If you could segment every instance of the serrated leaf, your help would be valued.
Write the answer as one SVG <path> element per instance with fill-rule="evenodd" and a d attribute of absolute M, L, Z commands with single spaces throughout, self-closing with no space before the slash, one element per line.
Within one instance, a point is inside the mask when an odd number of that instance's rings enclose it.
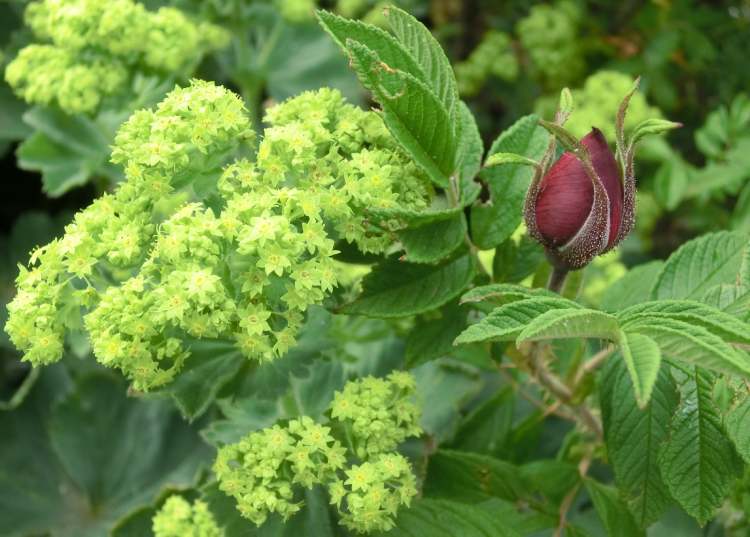
<path fill-rule="evenodd" d="M 503 242 L 513 233 L 521 222 L 525 197 L 534 171 L 531 167 L 516 164 L 484 169 L 480 173 L 481 179 L 489 186 L 490 200 L 485 203 L 477 203 L 471 208 L 470 226 L 474 243 L 482 249 L 491 249 Z M 548 143 L 548 134 L 538 123 L 538 116 L 530 115 L 520 119 L 502 133 L 495 141 L 489 151 L 490 156 L 497 153 L 514 153 L 537 161 L 543 155 Z"/>
<path fill-rule="evenodd" d="M 724 417 L 724 423 L 727 434 L 734 444 L 737 451 L 747 464 L 750 464 L 750 398 L 744 390 L 739 399 Z"/>
<path fill-rule="evenodd" d="M 494 153 L 489 156 L 485 162 L 485 167 L 489 167 L 510 164 L 517 164 L 536 167 L 540 164 L 538 162 L 525 156 L 512 153 Z"/>
<path fill-rule="evenodd" d="M 362 84 L 371 91 L 383 110 L 384 123 L 402 147 L 437 185 L 444 187 L 448 186 L 448 177 L 454 172 L 456 149 L 457 145 L 449 113 L 439 100 L 425 84 L 410 74 L 393 68 L 382 61 L 376 53 L 359 43 L 349 39 L 345 45 Z"/>
<path fill-rule="evenodd" d="M 448 256 L 466 241 L 466 223 L 463 213 L 458 213 L 452 218 L 430 223 L 421 226 L 405 229 L 397 234 L 406 252 L 405 261 L 417 263 L 435 263 Z"/>
<path fill-rule="evenodd" d="M 400 509 L 396 521 L 396 527 L 385 533 L 379 533 L 375 535 L 386 537 L 411 537 L 418 536 L 441 537 L 518 537 L 521 535 L 489 512 L 477 506 L 451 501 L 422 498 L 414 502 L 413 506 L 407 509 Z"/>
<path fill-rule="evenodd" d="M 699 300 L 713 286 L 723 283 L 733 283 L 737 274 L 748 244 L 748 237 L 742 233 L 724 231 L 705 235 L 684 244 L 669 257 L 655 283 L 651 293 L 651 299 L 692 299 Z"/>
<path fill-rule="evenodd" d="M 636 304 L 649 300 L 651 291 L 658 276 L 662 270 L 664 262 L 657 260 L 633 267 L 621 278 L 611 284 L 605 292 L 600 305 L 601 309 L 611 312 L 623 309 Z"/>
<path fill-rule="evenodd" d="M 608 455 L 613 467 L 618 487 L 622 490 L 637 523 L 645 528 L 658 519 L 670 503 L 670 495 L 661 477 L 658 462 L 658 455 L 661 444 L 668 438 L 670 421 L 678 402 L 677 390 L 667 366 L 660 369 L 648 404 L 642 410 L 638 407 L 633 384 L 624 361 L 612 357 L 603 366 L 599 384 L 599 393 Z"/>
<path fill-rule="evenodd" d="M 528 298 L 539 297 L 560 298 L 557 294 L 544 288 L 531 288 L 519 285 L 511 284 L 490 284 L 473 288 L 461 297 L 461 303 L 468 303 L 485 302 L 499 306 L 511 302 Z"/>
<path fill-rule="evenodd" d="M 661 353 L 656 342 L 644 334 L 621 331 L 619 343 L 623 358 L 631 378 L 636 399 L 640 408 L 644 408 L 649 401 L 654 384 L 657 378 L 661 362 Z"/>
<path fill-rule="evenodd" d="M 634 319 L 622 322 L 622 327 L 626 330 L 641 333 L 648 336 L 657 342 L 664 356 L 685 364 L 696 365 L 717 371 L 746 377 L 750 375 L 750 359 L 736 350 L 717 336 L 700 326 L 693 325 L 684 321 L 663 317 L 651 317 L 644 315 Z"/>
<path fill-rule="evenodd" d="M 442 449 L 430 458 L 428 475 L 424 484 L 424 495 L 473 503 L 496 497 L 512 501 L 516 501 L 526 495 L 526 490 L 519 468 L 512 464 L 489 456 L 466 452 Z"/>
<path fill-rule="evenodd" d="M 481 190 L 481 185 L 474 180 L 481 168 L 481 163 L 484 152 L 484 145 L 474 116 L 467 105 L 463 101 L 459 101 L 457 118 L 460 126 L 458 130 L 458 144 L 456 158 L 458 177 L 459 175 L 461 205 L 465 206 L 474 202 Z"/>
<path fill-rule="evenodd" d="M 355 300 L 342 308 L 342 312 L 383 318 L 407 316 L 425 312 L 443 305 L 460 294 L 473 279 L 475 270 L 473 259 L 468 254 L 437 265 L 419 265 L 390 259 L 376 266 L 362 281 L 362 292 Z"/>
<path fill-rule="evenodd" d="M 470 326 L 456 338 L 454 345 L 487 341 L 513 341 L 530 322 L 549 311 L 554 310 L 569 310 L 580 306 L 573 302 L 562 298 L 546 297 L 535 297 L 517 301 L 498 307 L 477 323 Z"/>
<path fill-rule="evenodd" d="M 204 413 L 214 400 L 221 389 L 237 375 L 243 365 L 248 364 L 247 359 L 243 357 L 233 342 L 207 339 L 191 341 L 190 346 L 191 354 L 180 373 L 163 391 L 169 394 L 174 400 L 184 417 L 192 421 Z"/>
<path fill-rule="evenodd" d="M 712 518 L 716 509 L 722 504 L 740 468 L 732 445 L 723 432 L 720 412 L 714 403 L 712 394 L 715 378 L 713 374 L 699 367 L 685 368 L 685 378 L 680 381 L 681 400 L 678 411 L 674 414 L 670 427 L 670 440 L 662 446 L 659 459 L 662 476 L 671 494 L 686 512 L 695 518 L 702 525 Z"/>
<path fill-rule="evenodd" d="M 645 531 L 639 528 L 636 524 L 631 514 L 618 496 L 617 490 L 612 487 L 599 483 L 591 479 L 586 479 L 585 484 L 586 488 L 597 512 L 607 532 L 608 537 L 632 537 L 645 536 Z"/>
<path fill-rule="evenodd" d="M 458 96 L 457 85 L 454 73 L 446 54 L 429 29 L 408 13 L 394 6 L 389 6 L 383 11 L 386 19 L 397 38 L 418 62 L 426 76 L 428 85 L 440 100 L 451 119 L 455 120 L 458 102 Z"/>
<path fill-rule="evenodd" d="M 616 314 L 623 322 L 645 316 L 653 318 L 666 318 L 680 320 L 690 324 L 700 326 L 728 342 L 741 343 L 750 343 L 750 324 L 742 321 L 734 316 L 700 302 L 689 300 L 661 300 L 659 301 L 652 301 L 630 307 Z"/>
<path fill-rule="evenodd" d="M 580 308 L 550 310 L 535 318 L 521 331 L 516 340 L 517 345 L 525 341 L 535 341 L 551 339 L 586 338 L 607 339 L 611 341 L 617 341 L 621 333 L 616 317 L 600 311 L 587 309 Z"/>

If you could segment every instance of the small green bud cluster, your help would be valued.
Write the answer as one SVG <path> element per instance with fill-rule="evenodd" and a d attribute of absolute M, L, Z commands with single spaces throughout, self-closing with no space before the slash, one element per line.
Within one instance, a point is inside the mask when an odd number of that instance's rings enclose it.
<path fill-rule="evenodd" d="M 199 337 L 231 340 L 246 357 L 261 361 L 283 355 L 294 343 L 308 305 L 321 303 L 337 283 L 334 240 L 340 237 L 357 243 L 365 251 L 383 251 L 391 242 L 391 234 L 367 227 L 365 213 L 372 208 L 422 207 L 427 203 L 426 180 L 399 150 L 377 114 L 346 105 L 340 93 L 332 90 L 305 93 L 268 111 L 268 128 L 254 162 L 232 159 L 254 135 L 239 96 L 211 83 L 194 80 L 190 87 L 173 90 L 154 110 L 139 110 L 118 130 L 111 160 L 124 166 L 126 179 L 114 194 L 107 194 L 78 214 L 65 230 L 65 236 L 37 250 L 17 279 L 18 294 L 10 304 L 6 332 L 32 365 L 48 364 L 61 358 L 66 330 L 86 329 L 97 361 L 122 370 L 138 390 L 149 390 L 171 381 L 190 354 L 190 343 Z"/>
<path fill-rule="evenodd" d="M 532 7 L 528 16 L 517 23 L 516 32 L 532 63 L 532 70 L 549 89 L 556 90 L 577 79 L 585 68 L 578 37 L 578 17 L 577 7 L 571 2 L 560 2 L 556 5 L 539 4 Z"/>
<path fill-rule="evenodd" d="M 228 37 L 223 30 L 210 24 L 193 22 L 177 9 L 165 6 L 153 13 L 132 0 L 40 0 L 29 4 L 25 13 L 26 22 L 41 42 L 24 47 L 6 69 L 6 80 L 18 95 L 29 103 L 49 105 L 55 103 L 68 113 L 90 113 L 96 110 L 104 97 L 115 94 L 128 84 L 131 74 L 135 72 L 158 72 L 168 76 L 183 76 L 188 74 L 206 52 L 224 45 Z"/>
<path fill-rule="evenodd" d="M 506 81 L 514 80 L 518 74 L 518 62 L 509 35 L 500 31 L 492 30 L 485 34 L 478 46 L 474 49 L 466 60 L 455 65 L 455 70 L 459 91 L 463 96 L 471 96 L 477 94 L 490 76 L 496 77 Z"/>
<path fill-rule="evenodd" d="M 161 508 L 152 519 L 152 527 L 155 537 L 224 537 L 225 533 L 217 524 L 206 503 L 197 500 L 191 504 L 180 496 L 174 495 L 169 497 Z"/>
<path fill-rule="evenodd" d="M 221 490 L 235 498 L 242 515 L 259 525 L 275 512 L 286 519 L 301 509 L 301 490 L 322 484 L 329 491 L 331 504 L 336 506 L 343 525 L 357 532 L 384 531 L 393 527 L 393 520 L 399 507 L 409 504 L 416 491 L 415 479 L 408 460 L 393 450 L 407 437 L 420 435 L 418 407 L 412 402 L 416 390 L 413 376 L 403 372 L 394 372 L 385 379 L 366 378 L 348 383 L 330 406 L 331 427 L 318 424 L 307 416 L 292 420 L 285 426 L 276 425 L 249 434 L 237 443 L 220 447 L 214 467 Z M 366 395 L 377 392 L 366 405 L 342 403 L 346 410 L 341 414 L 341 398 L 361 393 Z M 370 429 L 361 425 L 360 421 L 375 415 L 378 424 Z M 370 406 L 378 402 L 384 406 L 376 414 Z M 363 450 L 357 449 L 352 443 L 368 447 Z M 388 439 L 380 442 L 379 435 Z"/>

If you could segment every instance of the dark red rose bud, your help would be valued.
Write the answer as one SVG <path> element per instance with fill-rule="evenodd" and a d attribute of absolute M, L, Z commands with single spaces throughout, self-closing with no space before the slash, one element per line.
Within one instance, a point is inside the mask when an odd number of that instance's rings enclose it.
<path fill-rule="evenodd" d="M 583 267 L 596 256 L 612 248 L 622 239 L 625 228 L 629 228 L 632 220 L 633 204 L 625 193 L 627 189 L 622 170 L 601 131 L 595 128 L 579 142 L 587 152 L 592 166 L 586 167 L 582 156 L 566 151 L 530 189 L 527 200 L 526 221 L 531 234 L 544 245 L 551 261 L 560 268 L 575 269 Z"/>

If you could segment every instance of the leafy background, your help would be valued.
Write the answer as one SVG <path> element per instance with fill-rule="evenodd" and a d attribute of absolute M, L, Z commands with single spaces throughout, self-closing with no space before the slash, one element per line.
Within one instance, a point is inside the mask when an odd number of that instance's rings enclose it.
<path fill-rule="evenodd" d="M 517 231 L 530 170 L 519 166 L 483 169 L 481 190 L 470 182 L 480 163 L 463 160 L 459 208 L 418 217 L 400 238 L 408 266 L 394 259 L 376 265 L 362 281 L 356 301 L 342 289 L 336 316 L 321 307 L 311 311 L 300 344 L 281 360 L 253 369 L 220 345 L 201 345 L 176 383 L 154 397 L 130 397 L 123 381 L 91 364 L 85 340 L 72 338 L 63 364 L 31 372 L 0 332 L 0 435 L 5 439 L 0 446 L 0 535 L 102 536 L 148 535 L 150 517 L 170 490 L 197 496 L 213 459 L 214 447 L 286 417 L 321 414 L 346 379 L 408 366 L 418 379 L 426 436 L 405 446 L 419 474 L 424 496 L 400 516 L 392 535 L 552 535 L 562 526 L 565 535 L 738 536 L 747 533 L 750 490 L 745 464 L 750 460 L 750 403 L 732 401 L 722 376 L 695 364 L 734 370 L 747 354 L 742 348 L 723 351 L 726 340 L 747 344 L 748 233 L 750 223 L 750 69 L 750 4 L 745 0 L 723 1 L 610 2 L 605 0 L 548 3 L 435 0 L 399 4 L 426 24 L 454 64 L 461 96 L 477 120 L 477 131 L 465 128 L 457 152 L 467 156 L 480 147 L 539 158 L 547 137 L 537 124 L 565 84 L 580 101 L 594 103 L 571 119 L 574 129 L 609 123 L 623 91 L 619 81 L 643 75 L 642 114 L 667 116 L 686 125 L 667 139 L 648 141 L 638 160 L 639 206 L 637 229 L 616 254 L 598 260 L 570 282 L 564 299 L 538 295 L 509 299 L 512 288 L 478 291 L 492 294 L 460 298 L 469 281 L 542 287 L 549 270 L 539 246 Z M 52 109 L 28 108 L 4 84 L 0 85 L 0 234 L 0 295 L 3 305 L 13 294 L 13 278 L 33 247 L 57 235 L 73 214 L 122 178 L 107 161 L 111 135 L 128 113 L 112 109 L 92 118 L 66 115 Z M 195 75 L 223 82 L 243 95 L 252 111 L 321 84 L 339 87 L 354 103 L 372 104 L 337 45 L 314 21 L 293 24 L 283 19 L 276 4 L 265 2 L 175 0 L 174 5 L 231 28 L 236 45 L 205 59 Z M 599 400 L 607 449 L 551 410 L 542 393 L 511 368 L 515 350 L 507 342 L 556 332 L 557 315 L 576 326 L 598 326 L 598 338 L 623 330 L 630 350 L 582 380 L 577 398 Z M 319 491 L 309 492 L 304 512 L 288 525 L 273 520 L 258 530 L 246 524 L 220 492 L 201 490 L 216 512 L 227 513 L 230 535 L 343 535 Z M 21 24 L 22 1 L 0 2 L 0 63 L 5 64 L 31 37 Z M 595 348 L 575 336 L 553 342 L 562 375 L 572 373 Z M 375 1 L 320 3 L 344 15 L 384 25 Z M 467 228 L 481 251 L 479 261 L 458 253 Z M 636 305 L 655 299 L 676 301 L 669 311 L 639 311 Z M 428 163 L 434 183 L 445 185 L 447 163 Z M 423 93 L 423 107 L 451 101 L 451 95 Z M 157 101 L 166 89 L 158 84 L 143 93 L 143 105 Z M 450 121 L 466 125 L 466 109 L 447 107 Z M 442 87 L 436 73 L 424 73 L 426 86 Z M 382 82 L 362 80 L 376 99 Z M 434 142 L 454 146 L 447 130 Z M 648 331 L 655 314 L 664 330 Z M 358 63 L 367 65 L 367 50 L 357 51 Z M 690 331 L 690 346 L 674 335 Z M 399 103 L 392 103 L 391 116 L 400 117 Z M 653 367 L 656 353 L 668 367 Z M 528 323 L 543 311 L 546 322 Z M 583 478 L 580 464 L 591 464 Z"/>

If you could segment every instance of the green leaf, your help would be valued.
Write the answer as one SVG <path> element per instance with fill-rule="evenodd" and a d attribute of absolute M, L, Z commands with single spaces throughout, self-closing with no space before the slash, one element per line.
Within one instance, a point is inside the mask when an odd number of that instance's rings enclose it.
<path fill-rule="evenodd" d="M 617 319 L 613 316 L 603 312 L 577 307 L 579 308 L 550 310 L 535 318 L 521 331 L 516 340 L 517 344 L 527 341 L 535 341 L 551 339 L 580 338 L 586 338 L 607 339 L 613 341 L 617 341 L 621 333 Z"/>
<path fill-rule="evenodd" d="M 518 500 L 527 494 L 519 468 L 507 462 L 484 455 L 473 453 L 441 449 L 430 458 L 428 472 L 423 491 L 426 496 L 449 499 L 471 503 L 480 502 L 490 497 L 496 497 L 512 501 Z"/>
<path fill-rule="evenodd" d="M 629 143 L 633 146 L 640 141 L 644 136 L 655 134 L 660 134 L 682 127 L 682 123 L 672 122 L 667 120 L 655 118 L 651 118 L 643 121 L 634 128 L 631 135 Z"/>
<path fill-rule="evenodd" d="M 480 174 L 481 179 L 488 185 L 491 199 L 485 203 L 477 203 L 471 208 L 470 226 L 474 243 L 481 249 L 491 249 L 503 242 L 514 232 L 521 222 L 525 198 L 534 170 L 527 166 L 516 164 L 483 169 Z M 530 115 L 518 120 L 497 138 L 490 149 L 488 158 L 497 153 L 512 153 L 536 160 L 541 158 L 548 144 L 548 135 L 538 123 L 538 116 Z"/>
<path fill-rule="evenodd" d="M 0 429 L 15 441 L 0 443 L 0 534 L 10 537 L 44 534 L 56 537 L 99 537 L 106 534 L 120 518 L 140 507 L 150 505 L 165 488 L 184 488 L 194 485 L 201 467 L 209 463 L 210 453 L 195 433 L 181 419 L 168 401 L 130 399 L 125 396 L 125 385 L 105 374 L 94 374 L 83 378 L 74 389 L 51 407 L 41 396 L 50 388 L 40 383 L 18 410 L 0 414 Z"/>
<path fill-rule="evenodd" d="M 201 433 L 204 439 L 209 443 L 215 446 L 237 442 L 244 436 L 250 432 L 272 426 L 277 420 L 288 417 L 282 408 L 278 401 L 253 397 L 245 397 L 235 400 L 225 399 L 217 401 L 224 418 L 213 420 Z"/>
<path fill-rule="evenodd" d="M 4 83 L 0 83 L 0 142 L 21 140 L 30 134 L 30 128 L 23 122 L 22 117 L 27 107 L 26 103 L 15 96 L 9 86 Z"/>
<path fill-rule="evenodd" d="M 657 279 L 651 292 L 651 299 L 691 299 L 700 300 L 711 287 L 723 283 L 733 283 L 737 274 L 748 244 L 748 237 L 742 233 L 724 231 L 705 235 L 684 244 L 669 257 Z"/>
<path fill-rule="evenodd" d="M 680 320 L 656 316 L 652 317 L 644 315 L 634 319 L 622 322 L 623 329 L 633 332 L 638 332 L 650 337 L 658 344 L 664 356 L 689 365 L 697 365 L 720 372 L 739 375 L 747 377 L 750 373 L 750 360 L 747 355 L 743 354 L 736 350 L 717 336 L 700 326 L 693 325 Z"/>
<path fill-rule="evenodd" d="M 434 319 L 420 320 L 409 333 L 406 340 L 405 359 L 408 367 L 412 367 L 451 353 L 454 349 L 453 341 L 466 326 L 467 314 L 467 308 L 458 306 L 454 304 L 449 304 L 442 309 L 440 318 Z"/>
<path fill-rule="evenodd" d="M 385 124 L 402 147 L 428 175 L 435 184 L 444 187 L 448 186 L 448 178 L 454 171 L 457 145 L 449 113 L 438 99 L 426 85 L 410 74 L 393 68 L 381 60 L 376 53 L 356 41 L 348 40 L 346 45 L 353 64 L 362 84 L 371 91 L 383 110 L 383 116 Z"/>
<path fill-rule="evenodd" d="M 724 418 L 724 423 L 727 434 L 734 444 L 738 452 L 745 462 L 750 464 L 750 398 L 745 390 L 738 399 Z"/>
<path fill-rule="evenodd" d="M 421 66 L 396 38 L 381 28 L 355 20 L 347 19 L 324 10 L 317 10 L 318 21 L 324 29 L 343 50 L 347 49 L 347 40 L 351 40 L 359 43 L 377 55 L 379 59 L 392 68 L 408 73 L 428 85 L 430 84 Z"/>
<path fill-rule="evenodd" d="M 658 346 L 654 340 L 643 334 L 621 331 L 619 344 L 621 352 L 632 381 L 636 399 L 640 408 L 644 408 L 648 402 L 659 372 L 661 361 L 661 353 Z"/>
<path fill-rule="evenodd" d="M 582 147 L 576 136 L 575 136 L 559 124 L 540 119 L 539 124 L 557 139 L 566 151 L 580 154 Z"/>
<path fill-rule="evenodd" d="M 355 300 L 342 308 L 342 312 L 383 318 L 407 316 L 425 312 L 443 305 L 460 294 L 473 279 L 475 270 L 473 259 L 468 254 L 436 265 L 423 265 L 401 262 L 394 259 L 390 259 L 376 266 L 363 280 L 361 294 Z"/>
<path fill-rule="evenodd" d="M 507 526 L 505 522 L 486 510 L 474 505 L 445 500 L 439 500 L 423 498 L 415 501 L 411 508 L 399 510 L 395 528 L 385 533 L 375 534 L 384 537 L 411 537 L 418 536 L 441 537 L 520 537 L 519 533 Z"/>
<path fill-rule="evenodd" d="M 672 500 L 661 477 L 658 461 L 659 448 L 669 435 L 669 422 L 679 401 L 676 387 L 667 367 L 660 368 L 650 399 L 645 408 L 639 408 L 634 393 L 634 386 L 624 361 L 611 358 L 603 366 L 599 384 L 599 393 L 608 455 L 613 467 L 618 487 L 622 490 L 637 523 L 644 528 L 658 520 Z"/>
<path fill-rule="evenodd" d="M 485 167 L 490 167 L 499 165 L 514 164 L 518 164 L 535 167 L 539 166 L 539 162 L 524 156 L 512 153 L 494 153 L 489 156 L 485 163 Z"/>
<path fill-rule="evenodd" d="M 450 219 L 443 220 L 404 230 L 397 234 L 406 252 L 405 261 L 417 263 L 435 263 L 448 256 L 464 243 L 466 236 L 466 222 L 463 213 L 458 213 Z"/>
<path fill-rule="evenodd" d="M 471 411 L 462 421 L 452 444 L 452 448 L 464 451 L 468 451 L 493 456 L 501 456 L 508 453 L 506 445 L 509 441 L 514 419 L 515 404 L 513 391 L 509 386 L 500 390 L 493 396 Z"/>
<path fill-rule="evenodd" d="M 585 479 L 585 485 L 587 490 L 597 512 L 607 532 L 608 537 L 632 537 L 645 536 L 645 531 L 639 528 L 636 524 L 631 514 L 618 496 L 616 489 L 597 482 L 592 479 Z"/>
<path fill-rule="evenodd" d="M 481 163 L 484 152 L 484 145 L 474 116 L 469 108 L 463 101 L 459 101 L 458 106 L 458 144 L 456 158 L 460 187 L 461 206 L 465 206 L 474 202 L 481 190 L 481 185 L 474 180 L 481 168 Z"/>
<path fill-rule="evenodd" d="M 563 310 L 568 311 L 572 308 L 580 307 L 574 302 L 557 297 L 533 297 L 509 303 L 497 308 L 477 323 L 471 325 L 456 338 L 454 345 L 487 341 L 514 341 L 525 327 L 535 319 L 551 310 Z"/>
<path fill-rule="evenodd" d="M 676 209 L 682 200 L 690 181 L 689 172 L 689 166 L 681 159 L 676 157 L 664 162 L 659 168 L 654 179 L 654 196 L 661 206 L 670 211 Z"/>
<path fill-rule="evenodd" d="M 221 389 L 237 375 L 243 365 L 248 363 L 238 350 L 233 342 L 220 340 L 195 340 L 190 343 L 191 355 L 186 361 L 179 375 L 164 389 L 174 400 L 184 417 L 192 421 L 204 413 L 214 400 Z"/>
<path fill-rule="evenodd" d="M 633 267 L 621 278 L 611 284 L 606 291 L 602 299 L 600 307 L 606 311 L 613 312 L 649 300 L 651 291 L 658 276 L 662 270 L 664 262 L 657 260 Z"/>
<path fill-rule="evenodd" d="M 732 443 L 724 436 L 720 412 L 714 403 L 712 395 L 715 379 L 713 374 L 699 367 L 686 368 L 684 378 L 680 379 L 681 400 L 678 411 L 674 414 L 670 427 L 670 439 L 662 447 L 659 460 L 662 476 L 671 494 L 686 512 L 695 518 L 702 525 L 712 518 L 716 509 L 721 505 L 740 469 Z"/>
<path fill-rule="evenodd" d="M 490 285 L 479 286 L 470 290 L 461 297 L 461 303 L 465 304 L 469 303 L 486 302 L 487 304 L 500 306 L 514 301 L 537 297 L 560 298 L 557 294 L 544 288 L 531 288 L 519 285 L 509 284 L 488 284 Z"/>
<path fill-rule="evenodd" d="M 456 114 L 456 108 L 459 101 L 456 81 L 454 73 L 446 54 L 429 29 L 408 13 L 394 6 L 388 6 L 383 12 L 392 30 L 398 39 L 422 67 L 424 73 L 427 79 L 427 84 L 441 101 L 451 120 L 455 120 Z"/>
<path fill-rule="evenodd" d="M 519 282 L 538 271 L 541 266 L 546 262 L 546 256 L 542 245 L 524 233 L 517 244 L 512 238 L 507 239 L 496 247 L 493 262 L 493 280 L 497 282 Z"/>
<path fill-rule="evenodd" d="M 630 307 L 616 314 L 618 318 L 624 322 L 642 317 L 675 319 L 694 325 L 700 326 L 728 342 L 750 344 L 750 325 L 725 312 L 697 301 L 685 300 L 662 300 L 648 302 Z"/>

